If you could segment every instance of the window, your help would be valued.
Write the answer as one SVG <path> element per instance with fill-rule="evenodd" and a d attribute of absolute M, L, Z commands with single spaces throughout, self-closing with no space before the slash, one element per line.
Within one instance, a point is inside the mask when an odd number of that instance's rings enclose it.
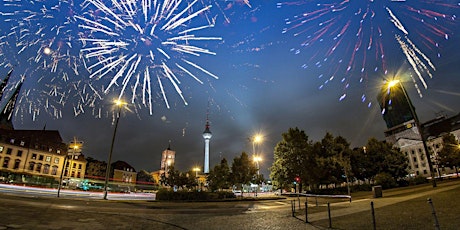
<path fill-rule="evenodd" d="M 45 161 L 47 162 L 51 162 L 51 156 L 46 156 Z"/>
<path fill-rule="evenodd" d="M 56 166 L 52 166 L 51 175 L 57 175 L 57 173 L 58 167 Z"/>
<path fill-rule="evenodd" d="M 62 152 L 58 149 L 57 152 L 59 154 Z"/>
<path fill-rule="evenodd" d="M 22 140 L 20 143 L 20 146 L 24 146 L 25 144 L 24 140 L 23 142 Z"/>
<path fill-rule="evenodd" d="M 45 164 L 43 170 L 43 174 L 49 174 L 50 166 L 49 164 Z"/>
<path fill-rule="evenodd" d="M 72 171 L 71 173 L 71 177 L 75 177 L 75 171 Z"/>
<path fill-rule="evenodd" d="M 18 150 L 17 152 L 17 156 L 20 157 L 22 156 L 23 151 L 22 150 Z"/>
<path fill-rule="evenodd" d="M 43 161 L 44 157 L 43 155 L 39 155 L 39 159 L 37 160 Z"/>
<path fill-rule="evenodd" d="M 82 164 L 79 164 L 78 169 L 82 169 Z"/>
<path fill-rule="evenodd" d="M 0 152 L 3 152 L 4 147 L 2 146 L 0 146 Z"/>
<path fill-rule="evenodd" d="M 33 153 L 31 159 L 35 159 L 33 160 L 37 159 L 37 154 Z"/>
<path fill-rule="evenodd" d="M 55 157 L 54 162 L 56 164 L 60 163 L 59 162 L 59 158 L 57 157 Z"/>
<path fill-rule="evenodd" d="M 35 169 L 35 171 L 40 173 L 41 172 L 42 164 L 40 163 L 38 163 Z"/>
<path fill-rule="evenodd" d="M 9 157 L 5 157 L 3 163 L 2 167 L 3 165 L 3 168 L 8 168 L 10 158 Z"/>
<path fill-rule="evenodd" d="M 21 161 L 18 159 L 16 159 L 14 164 L 13 169 L 19 169 L 20 163 Z"/>
<path fill-rule="evenodd" d="M 11 155 L 12 153 L 12 149 L 11 148 L 7 148 L 7 150 L 6 154 Z"/>
<path fill-rule="evenodd" d="M 13 144 L 14 144 L 15 140 L 16 139 L 10 139 L 10 143 Z"/>
<path fill-rule="evenodd" d="M 28 171 L 29 169 L 29 171 L 33 171 L 34 170 L 35 162 L 30 162 L 29 165 Z"/>
<path fill-rule="evenodd" d="M 413 157 L 413 162 L 417 162 L 417 158 L 415 157 Z"/>
<path fill-rule="evenodd" d="M 427 170 L 424 170 L 423 173 L 426 174 L 427 174 Z"/>
<path fill-rule="evenodd" d="M 81 173 L 79 171 L 77 174 L 77 178 L 80 178 L 81 177 Z"/>

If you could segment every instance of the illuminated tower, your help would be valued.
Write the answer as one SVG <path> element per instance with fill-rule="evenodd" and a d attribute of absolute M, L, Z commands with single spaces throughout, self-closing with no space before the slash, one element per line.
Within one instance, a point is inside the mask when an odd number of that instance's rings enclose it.
<path fill-rule="evenodd" d="M 175 151 L 171 150 L 170 143 L 168 147 L 166 150 L 164 150 L 162 154 L 161 167 L 160 169 L 161 173 L 165 173 L 166 176 L 168 174 L 169 166 L 174 166 L 175 160 Z"/>
<path fill-rule="evenodd" d="M 203 137 L 205 141 L 204 162 L 204 171 L 202 171 L 206 174 L 209 173 L 209 145 L 212 134 L 209 128 L 210 128 L 208 116 L 207 114 L 205 130 L 203 133 Z"/>

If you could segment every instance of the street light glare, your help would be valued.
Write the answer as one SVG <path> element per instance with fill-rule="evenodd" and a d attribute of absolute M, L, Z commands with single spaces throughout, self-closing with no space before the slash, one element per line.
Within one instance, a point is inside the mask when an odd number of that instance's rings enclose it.
<path fill-rule="evenodd" d="M 127 103 L 122 100 L 118 99 L 117 99 L 115 100 L 114 101 L 115 105 L 120 106 L 124 105 Z"/>
<path fill-rule="evenodd" d="M 253 159 L 254 162 L 258 162 L 262 161 L 262 157 L 258 156 L 254 156 Z"/>
<path fill-rule="evenodd" d="M 263 136 L 259 134 L 258 134 L 254 136 L 254 142 L 257 143 L 261 142 L 263 140 Z"/>
<path fill-rule="evenodd" d="M 388 83 L 388 87 L 391 88 L 396 85 L 400 83 L 400 81 L 398 80 L 393 80 L 389 82 Z"/>

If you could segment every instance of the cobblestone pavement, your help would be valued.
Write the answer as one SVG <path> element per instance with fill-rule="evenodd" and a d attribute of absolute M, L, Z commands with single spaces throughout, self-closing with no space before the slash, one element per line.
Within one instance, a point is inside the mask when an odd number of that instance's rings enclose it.
<path fill-rule="evenodd" d="M 200 230 L 264 229 L 268 230 L 285 229 L 320 229 L 322 228 L 304 223 L 305 215 L 300 213 L 294 218 L 291 214 L 290 200 L 280 200 L 248 202 L 210 202 L 178 203 L 138 201 L 116 201 L 67 199 L 17 196 L 0 194 L 0 229 L 61 229 L 65 230 L 82 229 L 98 230 L 103 229 L 157 229 L 174 230 L 181 229 Z M 452 189 L 460 189 L 460 183 L 453 183 L 431 190 L 405 196 L 400 194 L 396 196 L 389 195 L 383 198 L 358 200 L 351 202 L 342 202 L 331 204 L 344 207 L 334 210 L 334 216 L 341 216 L 369 210 L 370 201 L 374 202 L 377 208 L 414 198 Z M 309 214 L 309 221 L 315 221 L 328 218 L 327 213 L 320 212 Z"/>

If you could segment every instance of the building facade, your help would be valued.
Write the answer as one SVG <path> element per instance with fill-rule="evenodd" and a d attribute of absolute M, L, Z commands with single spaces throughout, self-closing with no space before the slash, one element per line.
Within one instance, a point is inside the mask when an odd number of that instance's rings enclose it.
<path fill-rule="evenodd" d="M 429 177 L 432 175 L 430 169 L 430 162 L 435 176 L 439 177 L 454 172 L 454 169 L 442 167 L 437 164 L 438 153 L 442 148 L 442 137 L 447 134 L 453 134 L 459 141 L 460 133 L 460 114 L 449 118 L 445 116 L 440 116 L 430 121 L 423 123 L 418 128 L 415 113 L 415 109 L 401 84 L 393 86 L 390 92 L 389 87 L 383 87 L 378 97 L 379 103 L 382 110 L 382 115 L 388 128 L 385 132 L 385 140 L 401 150 L 401 152 L 405 154 L 408 160 L 408 166 L 409 176 L 422 176 Z M 428 155 L 425 151 L 423 141 L 424 139 L 428 150 Z M 419 132 L 423 129 L 423 133 Z"/>
<path fill-rule="evenodd" d="M 14 130 L 0 129 L 0 154 L 1 170 L 6 172 L 30 174 L 31 175 L 53 177 L 58 179 L 63 171 L 67 177 L 84 178 L 84 171 L 86 167 L 86 162 L 82 156 L 67 160 L 65 159 L 68 155 L 68 147 L 62 140 L 58 131 L 46 130 Z M 67 164 L 66 170 L 63 169 L 65 161 Z"/>

